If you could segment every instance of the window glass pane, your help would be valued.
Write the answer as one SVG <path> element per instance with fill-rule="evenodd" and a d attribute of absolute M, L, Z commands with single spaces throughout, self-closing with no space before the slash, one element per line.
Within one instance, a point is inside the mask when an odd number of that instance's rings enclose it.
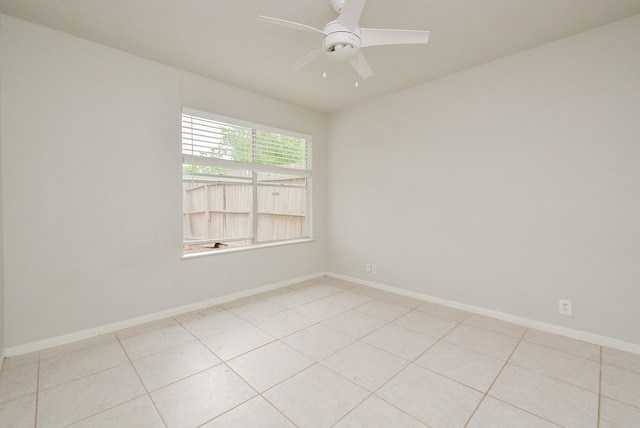
<path fill-rule="evenodd" d="M 306 185 L 306 177 L 302 176 L 298 176 L 279 173 L 263 172 L 257 172 L 257 180 L 259 184 L 270 184 L 280 186 L 285 185 L 289 185 L 300 186 L 302 187 Z"/>
<path fill-rule="evenodd" d="M 252 175 L 253 175 L 252 171 L 243 170 L 237 169 L 223 168 L 183 163 L 183 181 L 195 183 L 206 183 L 228 181 L 239 181 L 235 179 L 246 179 L 247 182 L 251 182 Z"/>
<path fill-rule="evenodd" d="M 303 237 L 307 236 L 306 225 L 306 188 L 301 188 L 265 185 L 258 186 L 258 241 L 268 241 Z"/>
<path fill-rule="evenodd" d="M 306 169 L 306 165 L 307 147 L 305 139 L 275 133 L 260 131 L 256 131 L 256 162 L 261 164 L 300 169 Z"/>
<path fill-rule="evenodd" d="M 201 251 L 209 251 L 213 248 L 229 248 L 252 244 L 253 226 L 252 208 L 253 204 L 253 192 L 251 184 L 242 184 L 223 182 L 205 184 L 199 183 L 184 182 L 183 207 L 183 214 L 184 252 L 189 253 Z"/>
<path fill-rule="evenodd" d="M 306 139 L 263 130 L 230 124 L 183 114 L 182 119 L 182 154 L 187 155 L 254 163 L 299 169 L 307 169 L 307 143 Z"/>
<path fill-rule="evenodd" d="M 182 115 L 182 153 L 186 155 L 198 156 L 229 160 L 251 162 L 252 130 L 244 127 L 223 123 L 212 120 L 185 115 Z"/>

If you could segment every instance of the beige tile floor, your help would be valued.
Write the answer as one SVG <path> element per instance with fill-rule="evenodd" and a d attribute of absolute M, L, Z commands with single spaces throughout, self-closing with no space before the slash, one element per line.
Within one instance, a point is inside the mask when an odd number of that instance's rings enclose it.
<path fill-rule="evenodd" d="M 324 277 L 202 310 L 6 360 L 0 378 L 0 426 L 5 427 L 376 427 L 640 427 L 640 356 L 570 339 L 328 277 Z"/>

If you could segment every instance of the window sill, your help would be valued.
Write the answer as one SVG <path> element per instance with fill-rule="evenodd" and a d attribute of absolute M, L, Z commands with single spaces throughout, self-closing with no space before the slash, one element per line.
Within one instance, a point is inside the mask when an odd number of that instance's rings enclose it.
<path fill-rule="evenodd" d="M 302 238 L 298 239 L 254 245 L 250 245 L 242 247 L 225 249 L 217 249 L 209 251 L 189 254 L 184 254 L 179 258 L 183 260 L 209 256 L 249 251 L 282 246 L 313 242 L 317 240 L 313 238 Z"/>

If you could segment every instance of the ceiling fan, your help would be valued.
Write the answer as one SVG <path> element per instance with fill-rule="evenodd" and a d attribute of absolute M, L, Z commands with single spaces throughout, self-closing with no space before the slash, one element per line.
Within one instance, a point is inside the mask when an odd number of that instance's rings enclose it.
<path fill-rule="evenodd" d="M 266 16 L 259 16 L 259 20 L 269 23 L 283 26 L 299 30 L 317 33 L 323 35 L 322 47 L 311 52 L 292 66 L 291 70 L 298 70 L 323 54 L 330 60 L 338 62 L 349 62 L 364 80 L 374 74 L 373 73 L 362 52 L 362 48 L 373 46 L 404 44 L 424 44 L 428 42 L 430 32 L 419 30 L 386 29 L 370 28 L 362 28 L 358 25 L 366 0 L 330 0 L 332 8 L 339 14 L 338 19 L 328 22 L 322 30 L 302 24 Z"/>

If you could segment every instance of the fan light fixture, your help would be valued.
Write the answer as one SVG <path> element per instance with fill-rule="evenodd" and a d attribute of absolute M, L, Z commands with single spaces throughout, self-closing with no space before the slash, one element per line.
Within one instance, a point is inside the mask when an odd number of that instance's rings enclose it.
<path fill-rule="evenodd" d="M 352 33 L 345 27 L 336 20 L 329 23 L 325 26 L 324 31 L 327 34 L 323 40 L 323 45 L 325 56 L 330 60 L 337 62 L 347 62 L 358 56 L 361 43 L 359 28 L 356 32 Z"/>
<path fill-rule="evenodd" d="M 354 58 L 358 55 L 358 51 L 357 47 L 349 44 L 343 43 L 337 43 L 328 47 L 325 51 L 325 55 L 329 60 L 337 62 L 345 62 L 349 61 Z"/>

